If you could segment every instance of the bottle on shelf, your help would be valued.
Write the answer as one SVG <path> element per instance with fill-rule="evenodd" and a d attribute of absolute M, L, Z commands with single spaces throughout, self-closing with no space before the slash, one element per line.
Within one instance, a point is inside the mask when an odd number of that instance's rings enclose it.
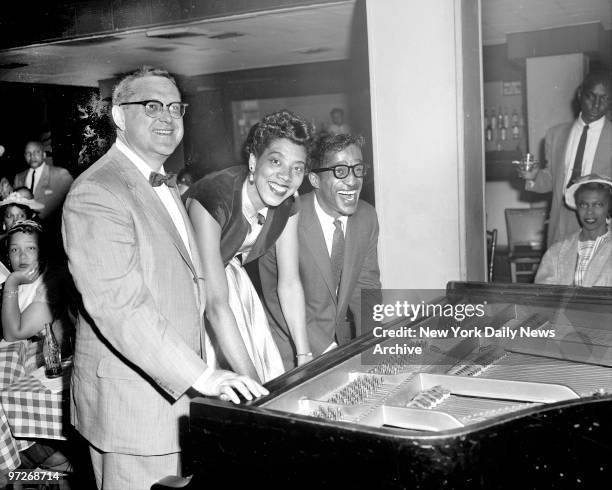
<path fill-rule="evenodd" d="M 51 323 L 45 323 L 44 326 L 45 327 L 43 343 L 43 351 L 45 366 L 45 375 L 49 378 L 54 378 L 62 375 L 61 354 L 60 348 L 56 338 L 53 332 Z"/>
<path fill-rule="evenodd" d="M 513 118 L 513 124 L 511 130 L 512 135 L 512 139 L 517 140 L 520 138 L 520 128 L 518 124 L 518 116 L 517 116 L 515 121 L 514 115 Z"/>
<path fill-rule="evenodd" d="M 484 119 L 486 128 L 485 129 L 485 141 L 488 142 L 492 141 L 493 137 L 493 133 L 489 118 L 488 112 L 489 111 L 485 109 L 485 114 Z"/>
<path fill-rule="evenodd" d="M 512 117 L 512 126 L 518 125 L 519 123 L 519 117 L 516 108 L 513 110 Z"/>
<path fill-rule="evenodd" d="M 491 116 L 490 125 L 493 131 L 496 129 L 497 125 L 497 119 L 495 111 L 495 108 L 493 108 L 491 114 Z"/>
<path fill-rule="evenodd" d="M 501 107 L 500 105 L 499 110 L 497 117 L 498 118 L 497 122 L 498 128 L 500 128 L 501 129 L 504 125 L 504 120 Z"/>
<path fill-rule="evenodd" d="M 507 129 L 504 125 L 500 130 L 500 138 L 503 142 L 504 141 L 507 139 Z"/>
<path fill-rule="evenodd" d="M 507 130 L 510 126 L 510 121 L 507 108 L 508 107 L 504 107 L 503 120 L 503 125 Z"/>

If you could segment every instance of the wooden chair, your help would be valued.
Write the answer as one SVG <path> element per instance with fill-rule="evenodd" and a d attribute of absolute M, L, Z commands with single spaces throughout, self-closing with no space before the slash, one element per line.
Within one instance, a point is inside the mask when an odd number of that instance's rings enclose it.
<path fill-rule="evenodd" d="M 492 230 L 487 230 L 487 248 L 488 278 L 488 282 L 493 282 L 494 265 L 495 253 L 497 241 L 497 228 Z"/>
<path fill-rule="evenodd" d="M 506 208 L 505 213 L 508 241 L 508 258 L 510 265 L 512 283 L 519 282 L 519 277 L 527 277 L 528 282 L 532 282 L 537 270 L 545 249 L 546 226 L 547 212 L 546 208 L 524 208 L 516 209 Z"/>

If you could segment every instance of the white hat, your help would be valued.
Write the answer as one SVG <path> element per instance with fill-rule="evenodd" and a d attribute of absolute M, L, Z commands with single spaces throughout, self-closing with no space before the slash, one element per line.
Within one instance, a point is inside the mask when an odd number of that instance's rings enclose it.
<path fill-rule="evenodd" d="M 24 206 L 29 208 L 34 211 L 39 211 L 45 207 L 44 204 L 40 203 L 33 199 L 27 199 L 17 192 L 11 192 L 4 200 L 0 201 L 0 207 L 14 204 Z"/>
<path fill-rule="evenodd" d="M 610 186 L 612 190 L 612 180 L 609 178 L 601 176 L 597 174 L 590 174 L 588 175 L 582 176 L 576 180 L 573 184 L 568 187 L 565 192 L 565 201 L 568 206 L 573 209 L 578 209 L 575 201 L 575 194 L 579 187 L 585 184 L 590 183 L 598 183 Z"/>

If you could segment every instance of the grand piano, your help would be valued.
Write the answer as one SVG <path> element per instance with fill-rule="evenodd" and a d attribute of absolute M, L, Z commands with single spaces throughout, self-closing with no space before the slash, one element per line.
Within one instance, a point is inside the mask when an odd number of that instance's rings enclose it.
<path fill-rule="evenodd" d="M 202 397 L 191 404 L 187 470 L 194 475 L 187 488 L 204 488 L 212 482 L 226 482 L 230 488 L 256 484 L 264 488 L 370 488 L 374 489 L 507 488 L 597 488 L 610 474 L 612 458 L 612 289 L 452 282 L 439 299 L 431 302 L 445 308 L 417 318 L 400 317 L 268 383 L 270 395 L 240 406 Z M 483 314 L 460 318 L 442 315 L 440 311 L 465 311 L 468 304 Z"/>

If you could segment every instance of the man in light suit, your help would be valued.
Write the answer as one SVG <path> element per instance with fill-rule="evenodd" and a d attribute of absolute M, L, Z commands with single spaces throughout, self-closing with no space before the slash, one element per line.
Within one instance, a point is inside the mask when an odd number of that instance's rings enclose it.
<path fill-rule="evenodd" d="M 359 335 L 369 328 L 361 317 L 362 290 L 366 295 L 368 304 L 380 302 L 380 276 L 377 256 L 378 222 L 374 207 L 358 199 L 366 170 L 362 155 L 363 137 L 342 134 L 322 138 L 313 158 L 313 169 L 308 176 L 314 191 L 299 197 L 300 210 L 298 227 L 299 239 L 299 259 L 300 275 L 305 294 L 308 337 L 313 355 L 317 356 Z M 287 369 L 295 367 L 299 353 L 295 352 L 280 305 L 275 282 L 277 277 L 275 251 L 273 249 L 259 260 L 259 275 L 270 327 Z M 338 261 L 338 245 L 342 246 L 342 255 Z"/>
<path fill-rule="evenodd" d="M 578 91 L 578 98 L 580 105 L 580 115 L 575 121 L 557 125 L 548 130 L 545 139 L 545 152 L 546 164 L 544 168 L 520 172 L 520 176 L 526 180 L 525 190 L 541 193 L 553 192 L 548 227 L 547 243 L 548 247 L 580 229 L 575 212 L 566 205 L 564 198 L 566 188 L 579 177 L 595 173 L 612 178 L 612 125 L 606 116 L 610 106 L 610 98 L 612 94 L 610 72 L 599 71 L 588 74 Z"/>
<path fill-rule="evenodd" d="M 76 180 L 65 202 L 62 229 L 70 269 L 83 300 L 84 309 L 78 319 L 71 390 L 71 416 L 73 424 L 89 443 L 96 482 L 100 489 L 147 489 L 162 476 L 179 474 L 179 418 L 187 415 L 190 400 L 186 392 L 192 388 L 200 393 L 238 402 L 237 389 L 247 400 L 267 392 L 251 379 L 230 372 L 213 369 L 203 325 L 204 296 L 201 265 L 190 224 L 176 188 L 164 171 L 163 164 L 182 139 L 185 106 L 173 78 L 164 70 L 143 68 L 122 80 L 114 90 L 112 116 L 117 129 L 117 141 L 106 154 Z"/>
<path fill-rule="evenodd" d="M 40 141 L 30 141 L 25 145 L 24 157 L 29 167 L 30 168 L 16 175 L 14 181 L 14 188 L 23 187 L 27 187 L 32 190 L 35 200 L 45 205 L 44 208 L 40 211 L 39 215 L 41 219 L 46 220 L 50 217 L 55 216 L 56 212 L 60 211 L 65 198 L 74 179 L 66 169 L 59 167 L 51 166 L 46 163 L 46 154 Z"/>

